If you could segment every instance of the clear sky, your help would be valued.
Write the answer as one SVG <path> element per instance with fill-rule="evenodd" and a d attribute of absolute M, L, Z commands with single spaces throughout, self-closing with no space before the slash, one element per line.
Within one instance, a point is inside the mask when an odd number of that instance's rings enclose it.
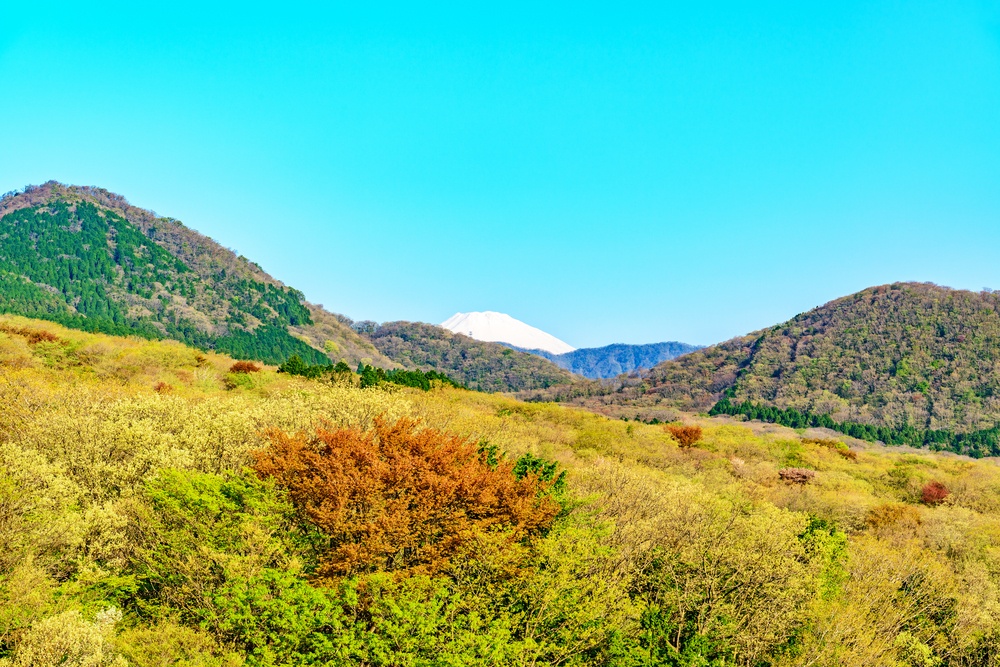
<path fill-rule="evenodd" d="M 578 346 L 670 340 L 707 344 L 760 328 L 869 285 L 916 279 L 970 289 L 1000 286 L 1000 4 L 994 1 L 839 2 L 513 3 L 395 4 L 209 3 L 3 3 L 0 22 L 0 192 L 48 180 L 105 186 L 141 206 L 178 218 L 255 261 L 312 300 L 356 319 L 442 321 L 457 311 L 504 311 Z"/>

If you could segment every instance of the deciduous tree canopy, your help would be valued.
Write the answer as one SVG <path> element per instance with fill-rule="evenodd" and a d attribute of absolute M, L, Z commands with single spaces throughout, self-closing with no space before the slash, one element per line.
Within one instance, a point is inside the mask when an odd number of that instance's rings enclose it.
<path fill-rule="evenodd" d="M 477 446 L 465 440 L 433 429 L 419 429 L 413 421 L 403 419 L 391 425 L 379 419 L 371 432 L 354 429 L 318 430 L 311 435 L 291 435 L 278 431 L 270 433 L 271 447 L 257 453 L 256 471 L 288 489 L 293 503 L 306 519 L 330 538 L 321 554 L 319 576 L 338 577 L 373 571 L 408 571 L 412 573 L 436 574 L 449 566 L 451 558 L 461 552 L 464 545 L 487 533 L 503 532 L 513 542 L 535 534 L 550 525 L 559 508 L 552 499 L 540 493 L 546 486 L 537 473 L 514 476 L 514 463 L 502 460 L 491 466 Z"/>

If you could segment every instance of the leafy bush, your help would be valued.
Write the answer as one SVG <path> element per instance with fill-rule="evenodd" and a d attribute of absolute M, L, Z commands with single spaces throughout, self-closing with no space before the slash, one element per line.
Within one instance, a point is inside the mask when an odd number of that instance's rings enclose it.
<path fill-rule="evenodd" d="M 157 625 L 128 628 L 119 633 L 114 642 L 118 652 L 132 667 L 161 667 L 174 664 L 178 667 L 242 667 L 245 659 L 235 651 L 221 647 L 211 634 L 165 620 Z"/>
<path fill-rule="evenodd" d="M 928 505 L 937 505 L 942 503 L 951 493 L 946 486 L 936 481 L 931 481 L 924 485 L 921 491 L 921 502 Z"/>
<path fill-rule="evenodd" d="M 111 639 L 116 621 L 121 620 L 121 611 L 111 608 L 100 613 L 93 622 L 85 620 L 79 611 L 71 610 L 43 620 L 35 624 L 19 643 L 11 661 L 0 660 L 0 666 L 19 667 L 128 667 L 127 661 L 115 652 Z"/>
<path fill-rule="evenodd" d="M 695 425 L 669 424 L 664 427 L 682 447 L 691 447 L 701 439 L 702 435 L 702 429 Z"/>
<path fill-rule="evenodd" d="M 802 442 L 806 444 L 811 444 L 821 446 L 830 449 L 834 451 L 844 458 L 853 461 L 857 461 L 857 453 L 849 448 L 846 444 L 838 440 L 818 438 L 803 438 Z"/>
<path fill-rule="evenodd" d="M 40 342 L 58 342 L 59 338 L 54 334 L 46 330 L 27 327 L 20 327 L 7 324 L 0 324 L 0 332 L 17 335 L 24 337 L 30 345 L 34 345 Z"/>
<path fill-rule="evenodd" d="M 811 481 L 815 476 L 815 471 L 801 468 L 787 468 L 779 471 L 779 476 L 781 480 L 789 483 L 803 485 Z"/>
<path fill-rule="evenodd" d="M 244 373 L 242 374 L 256 373 L 260 372 L 261 366 L 255 363 L 248 361 L 237 361 L 230 366 L 229 371 L 231 373 Z"/>
<path fill-rule="evenodd" d="M 405 419 L 392 424 L 377 420 L 374 431 L 317 429 L 312 435 L 289 435 L 279 431 L 271 431 L 271 447 L 257 453 L 256 472 L 286 488 L 300 514 L 330 538 L 320 557 L 319 576 L 336 578 L 362 572 L 380 571 L 439 572 L 448 567 L 451 558 L 480 533 L 506 530 L 512 542 L 536 533 L 550 524 L 559 508 L 538 492 L 556 482 L 543 482 L 537 474 L 514 477 L 512 464 L 503 460 L 493 467 L 485 461 L 477 446 L 466 440 L 431 429 L 418 430 L 415 423 Z"/>

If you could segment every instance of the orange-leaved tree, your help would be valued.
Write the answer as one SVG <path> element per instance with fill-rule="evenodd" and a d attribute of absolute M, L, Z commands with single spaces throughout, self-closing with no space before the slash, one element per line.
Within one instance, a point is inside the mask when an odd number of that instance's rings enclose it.
<path fill-rule="evenodd" d="M 242 361 L 237 361 L 230 366 L 229 373 L 241 373 L 243 374 L 256 373 L 261 371 L 262 367 L 259 365 L 250 361 L 240 360 Z"/>
<path fill-rule="evenodd" d="M 673 436 L 682 447 L 691 447 L 702 438 L 702 430 L 699 426 L 679 424 L 667 424 L 664 429 Z"/>
<path fill-rule="evenodd" d="M 257 453 L 255 470 L 287 489 L 298 512 L 330 539 L 319 560 L 318 578 L 336 578 L 372 571 L 403 571 L 432 574 L 447 567 L 451 558 L 481 533 L 503 531 L 511 540 L 521 540 L 550 526 L 560 507 L 545 492 L 550 483 L 541 481 L 537 474 L 528 474 L 519 479 L 513 474 L 513 462 L 489 460 L 473 442 L 432 429 L 420 429 L 415 421 L 403 419 L 392 425 L 378 419 L 373 430 L 318 428 L 314 433 L 291 435 L 278 431 L 269 432 L 271 447 Z"/>

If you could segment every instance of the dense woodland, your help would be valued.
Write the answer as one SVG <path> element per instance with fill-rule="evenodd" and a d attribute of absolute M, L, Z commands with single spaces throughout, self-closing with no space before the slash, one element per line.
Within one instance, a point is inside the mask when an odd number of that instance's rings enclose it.
<path fill-rule="evenodd" d="M 936 453 L 853 446 L 817 432 L 693 417 L 664 427 L 440 385 L 425 390 L 388 382 L 362 388 L 360 376 L 309 378 L 166 342 L 91 334 L 36 320 L 0 316 L 0 535 L 0 665 L 153 665 L 367 665 L 837 666 L 996 665 L 1000 651 L 1000 471 L 994 463 Z"/>
<path fill-rule="evenodd" d="M 574 377 L 548 360 L 498 343 L 482 342 L 432 325 L 406 322 L 392 322 L 379 325 L 372 323 L 363 331 L 382 354 L 405 367 L 423 370 L 433 370 L 448 376 L 471 389 L 488 392 L 528 390 L 572 382 Z"/>
<path fill-rule="evenodd" d="M 124 198 L 100 189 L 65 186 L 52 182 L 0 198 L 0 312 L 39 317 L 84 330 L 178 340 L 205 349 L 216 349 L 243 358 L 279 363 L 294 353 L 314 363 L 327 363 L 330 358 L 393 365 L 337 317 L 305 302 L 301 293 L 276 281 L 251 262 L 175 221 L 129 205 Z"/>

